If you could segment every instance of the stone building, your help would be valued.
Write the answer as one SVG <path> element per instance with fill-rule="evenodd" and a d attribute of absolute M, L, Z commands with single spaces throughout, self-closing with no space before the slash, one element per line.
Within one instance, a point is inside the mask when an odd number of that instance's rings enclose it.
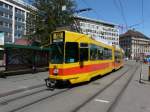
<path fill-rule="evenodd" d="M 120 35 L 119 42 L 121 47 L 124 49 L 126 57 L 129 57 L 131 59 L 136 59 L 144 56 L 144 54 L 150 53 L 150 38 L 149 38 L 140 32 L 138 31 L 133 30 L 129 30 L 125 33 Z"/>

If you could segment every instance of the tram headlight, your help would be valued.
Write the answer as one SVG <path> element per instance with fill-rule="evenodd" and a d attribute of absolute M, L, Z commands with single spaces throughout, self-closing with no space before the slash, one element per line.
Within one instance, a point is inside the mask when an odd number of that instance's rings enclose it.
<path fill-rule="evenodd" d="M 54 67 L 53 72 L 54 75 L 58 75 L 59 71 L 58 68 Z"/>

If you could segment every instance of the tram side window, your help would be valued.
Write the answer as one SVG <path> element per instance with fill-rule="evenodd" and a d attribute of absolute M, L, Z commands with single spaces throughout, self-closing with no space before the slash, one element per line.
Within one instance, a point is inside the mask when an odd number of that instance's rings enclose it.
<path fill-rule="evenodd" d="M 68 42 L 66 43 L 65 52 L 65 63 L 72 63 L 80 61 L 79 60 L 79 54 L 78 43 L 74 42 Z"/>
<path fill-rule="evenodd" d="M 115 51 L 115 61 L 119 63 L 121 60 L 121 53 L 117 51 Z"/>
<path fill-rule="evenodd" d="M 118 57 L 118 54 L 115 50 L 115 61 Z"/>
<path fill-rule="evenodd" d="M 112 50 L 107 48 L 104 48 L 103 54 L 103 58 L 106 60 L 112 59 Z"/>
<path fill-rule="evenodd" d="M 102 47 L 98 47 L 98 60 L 103 60 L 103 48 Z"/>
<path fill-rule="evenodd" d="M 88 44 L 84 43 L 80 43 L 80 61 L 87 61 L 88 59 Z"/>
<path fill-rule="evenodd" d="M 110 49 L 108 49 L 108 59 L 112 59 L 112 50 Z"/>
<path fill-rule="evenodd" d="M 91 45 L 90 48 L 90 60 L 97 60 L 98 59 L 97 46 L 93 45 Z"/>
<path fill-rule="evenodd" d="M 103 59 L 106 60 L 107 58 L 107 48 L 104 48 L 103 53 Z"/>

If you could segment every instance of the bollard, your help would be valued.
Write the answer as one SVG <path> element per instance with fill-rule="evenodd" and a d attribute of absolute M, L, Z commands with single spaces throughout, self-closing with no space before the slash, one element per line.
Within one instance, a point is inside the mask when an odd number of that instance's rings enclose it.
<path fill-rule="evenodd" d="M 141 64 L 141 70 L 140 74 L 139 83 L 142 83 L 141 79 L 142 75 L 142 62 Z"/>
<path fill-rule="evenodd" d="M 150 63 L 149 61 L 149 65 L 148 69 L 149 67 L 148 71 L 149 69 L 148 74 L 148 78 L 150 82 Z"/>

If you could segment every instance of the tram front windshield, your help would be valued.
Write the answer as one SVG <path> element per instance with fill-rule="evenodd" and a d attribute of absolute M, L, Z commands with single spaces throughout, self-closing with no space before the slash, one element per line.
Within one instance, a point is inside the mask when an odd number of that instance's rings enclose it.
<path fill-rule="evenodd" d="M 59 42 L 51 44 L 51 49 L 50 62 L 53 64 L 62 64 L 63 62 L 68 63 L 73 63 L 78 62 L 79 58 L 79 54 L 78 43 L 74 42 L 66 42 L 65 45 L 65 56 L 64 53 L 64 43 L 62 42 Z"/>
<path fill-rule="evenodd" d="M 62 64 L 64 59 L 64 43 L 62 42 L 57 42 L 59 43 L 55 43 L 51 44 L 50 49 L 51 47 L 51 51 L 50 54 L 51 52 L 50 57 L 50 62 L 53 64 Z"/>

